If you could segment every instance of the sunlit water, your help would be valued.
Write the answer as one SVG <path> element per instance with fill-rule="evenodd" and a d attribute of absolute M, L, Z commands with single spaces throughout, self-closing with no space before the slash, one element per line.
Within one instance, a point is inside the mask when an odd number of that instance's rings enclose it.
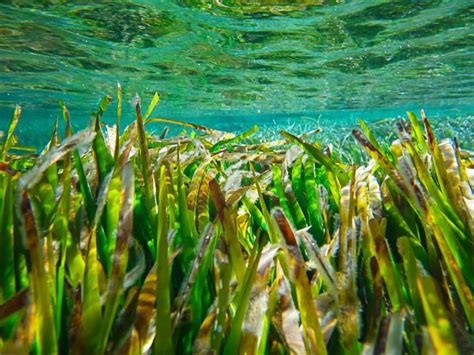
<path fill-rule="evenodd" d="M 125 97 L 125 120 L 129 122 L 133 119 L 129 101 L 138 92 L 144 105 L 150 100 L 153 92 L 158 90 L 162 100 L 155 111 L 157 115 L 184 119 L 227 130 L 239 130 L 256 123 L 267 125 L 286 124 L 290 125 L 324 123 L 350 125 L 359 117 L 374 119 L 403 115 L 404 111 L 425 108 L 430 116 L 469 117 L 474 111 L 474 0 L 324 1 L 311 0 L 289 1 L 274 0 L 208 1 L 177 0 L 147 1 L 62 1 L 0 0 L 0 130 L 5 128 L 15 104 L 22 104 L 24 115 L 19 131 L 24 143 L 44 142 L 59 112 L 57 102 L 62 99 L 71 110 L 76 127 L 84 127 L 102 95 L 115 95 L 117 80 L 123 85 Z M 113 106 L 105 120 L 113 123 Z"/>

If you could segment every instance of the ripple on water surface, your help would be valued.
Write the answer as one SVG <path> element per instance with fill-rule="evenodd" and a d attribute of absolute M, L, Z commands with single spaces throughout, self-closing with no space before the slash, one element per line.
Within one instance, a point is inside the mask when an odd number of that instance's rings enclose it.
<path fill-rule="evenodd" d="M 157 89 L 162 96 L 161 113 L 183 117 L 216 117 L 210 124 L 220 126 L 219 112 L 252 117 L 259 113 L 272 114 L 315 113 L 328 110 L 357 110 L 363 113 L 383 108 L 420 107 L 455 107 L 467 114 L 472 112 L 474 95 L 474 3 L 470 0 L 442 1 L 427 0 L 367 1 L 323 1 L 307 0 L 292 2 L 278 0 L 256 1 L 216 1 L 168 0 L 159 2 L 149 1 L 111 1 L 85 2 L 6 0 L 0 4 L 0 121 L 2 129 L 7 119 L 4 109 L 20 102 L 39 121 L 43 111 L 57 107 L 57 99 L 63 99 L 72 110 L 87 112 L 92 110 L 102 95 L 114 93 L 116 80 L 120 81 L 129 99 L 136 91 L 146 98 Z M 84 123 L 88 119 L 82 115 L 76 119 Z"/>

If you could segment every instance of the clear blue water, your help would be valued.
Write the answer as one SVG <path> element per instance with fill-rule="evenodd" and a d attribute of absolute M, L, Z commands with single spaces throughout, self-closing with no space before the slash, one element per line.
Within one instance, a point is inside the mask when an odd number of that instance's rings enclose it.
<path fill-rule="evenodd" d="M 62 99 L 71 110 L 76 127 L 84 126 L 103 94 L 115 95 L 116 82 L 120 80 L 125 92 L 125 120 L 130 121 L 134 118 L 128 101 L 138 92 L 145 104 L 157 90 L 162 99 L 156 111 L 157 115 L 189 120 L 221 129 L 238 130 L 256 123 L 271 125 L 276 123 L 309 124 L 315 121 L 349 125 L 359 116 L 369 120 L 403 115 L 405 111 L 423 108 L 432 116 L 444 117 L 467 116 L 474 114 L 474 0 L 325 1 L 311 0 L 289 1 L 274 0 L 206 1 L 178 0 L 146 1 L 114 1 L 0 0 L 0 129 L 4 129 L 15 104 L 21 104 L 25 112 L 18 132 L 26 143 L 45 140 L 58 114 L 57 101 Z M 113 123 L 113 108 L 106 118 Z"/>

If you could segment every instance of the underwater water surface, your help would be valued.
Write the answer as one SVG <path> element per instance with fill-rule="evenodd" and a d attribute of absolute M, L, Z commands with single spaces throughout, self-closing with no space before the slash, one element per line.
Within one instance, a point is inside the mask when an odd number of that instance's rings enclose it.
<path fill-rule="evenodd" d="M 24 113 L 18 132 L 26 142 L 44 141 L 59 113 L 57 101 L 62 99 L 72 112 L 73 121 L 80 127 L 87 124 L 89 112 L 93 111 L 103 95 L 115 95 L 117 81 L 121 83 L 125 95 L 124 120 L 133 120 L 133 111 L 127 103 L 138 92 L 145 106 L 155 90 L 160 93 L 161 101 L 156 111 L 157 115 L 184 119 L 222 129 L 238 130 L 256 123 L 266 124 L 311 125 L 321 120 L 335 124 L 350 125 L 359 117 L 374 119 L 403 115 L 404 111 L 424 108 L 430 116 L 461 117 L 471 123 L 474 104 L 474 4 L 472 0 L 322 1 L 314 0 L 292 1 L 197 1 L 185 0 L 141 1 L 61 1 L 1 0 L 0 5 L 0 129 L 4 129 L 16 104 L 22 105 Z M 105 118 L 113 123 L 113 107 Z"/>

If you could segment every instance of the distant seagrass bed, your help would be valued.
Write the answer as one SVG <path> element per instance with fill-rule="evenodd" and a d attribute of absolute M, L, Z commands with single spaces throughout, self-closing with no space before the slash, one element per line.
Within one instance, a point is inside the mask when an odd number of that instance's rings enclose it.
<path fill-rule="evenodd" d="M 205 125 L 210 128 L 233 134 L 239 134 L 248 130 L 257 124 L 258 130 L 251 137 L 255 140 L 271 141 L 278 138 L 280 130 L 288 130 L 295 133 L 301 133 L 317 130 L 317 134 L 311 135 L 310 139 L 337 146 L 342 144 L 346 147 L 354 143 L 351 133 L 352 129 L 358 126 L 358 121 L 362 119 L 368 123 L 376 136 L 380 139 L 393 139 L 397 134 L 391 129 L 397 121 L 403 118 L 408 111 L 400 110 L 379 110 L 360 112 L 349 112 L 345 111 L 320 113 L 311 115 L 305 114 L 291 114 L 269 115 L 253 117 L 234 115 L 217 114 L 198 116 L 189 116 L 185 114 L 161 113 L 158 106 L 155 116 L 164 117 L 197 124 Z M 45 143 L 57 119 L 60 127 L 63 127 L 63 122 L 59 119 L 61 115 L 59 105 L 57 109 L 52 109 L 45 112 L 23 109 L 22 118 L 15 131 L 22 144 L 40 149 Z M 457 110 L 433 110 L 433 114 L 429 109 L 424 112 L 429 116 L 434 130 L 439 137 L 462 137 L 462 144 L 465 149 L 474 150 L 474 114 L 459 114 L 455 115 Z M 155 122 L 148 125 L 150 133 L 159 136 L 166 130 L 166 137 L 178 137 L 183 130 L 179 125 Z M 90 120 L 93 110 L 89 112 L 72 112 L 71 119 L 72 125 L 78 129 L 84 129 Z M 0 138 L 4 135 L 7 128 L 9 115 L 13 112 L 14 107 L 4 109 L 3 115 L 0 119 Z M 104 124 L 114 126 L 115 109 L 111 108 L 103 117 Z M 123 120 L 127 123 L 133 121 L 133 113 L 129 109 Z M 451 111 L 451 117 L 439 112 Z M 42 118 L 37 117 L 42 114 Z"/>

